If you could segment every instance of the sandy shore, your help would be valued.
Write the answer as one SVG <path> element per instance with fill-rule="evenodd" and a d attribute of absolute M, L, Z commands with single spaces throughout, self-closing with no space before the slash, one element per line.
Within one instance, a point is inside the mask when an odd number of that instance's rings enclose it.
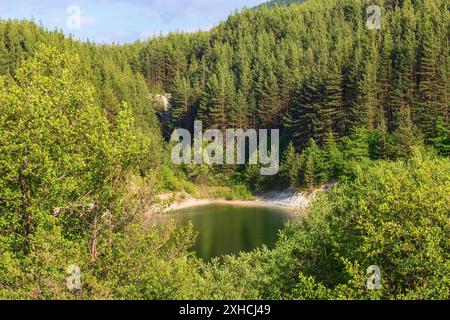
<path fill-rule="evenodd" d="M 215 204 L 256 207 L 263 207 L 274 208 L 289 212 L 297 212 L 308 209 L 313 200 L 314 195 L 308 195 L 290 190 L 287 190 L 283 192 L 273 192 L 264 194 L 252 201 L 231 200 L 219 199 L 197 199 L 187 195 L 183 198 L 179 198 L 169 207 L 163 210 L 163 212 L 167 212 L 200 206 Z"/>
<path fill-rule="evenodd" d="M 276 191 L 260 194 L 254 201 L 248 201 L 217 199 L 197 199 L 189 195 L 185 194 L 183 196 L 177 195 L 162 195 L 162 199 L 167 199 L 172 196 L 176 199 L 169 207 L 163 210 L 163 212 L 167 212 L 200 206 L 215 204 L 232 205 L 239 206 L 262 207 L 277 208 L 288 212 L 295 213 L 305 212 L 311 205 L 315 199 L 317 194 L 333 187 L 337 182 L 330 182 L 311 192 L 297 192 L 291 189 L 287 189 L 283 191 Z"/>
<path fill-rule="evenodd" d="M 236 200 L 214 199 L 187 199 L 176 203 L 172 205 L 168 208 L 163 211 L 167 212 L 184 209 L 200 206 L 217 204 L 220 205 L 249 206 L 250 207 L 269 207 L 281 209 L 286 210 L 294 210 L 295 208 L 278 204 L 268 201 L 260 200 L 246 201 Z"/>

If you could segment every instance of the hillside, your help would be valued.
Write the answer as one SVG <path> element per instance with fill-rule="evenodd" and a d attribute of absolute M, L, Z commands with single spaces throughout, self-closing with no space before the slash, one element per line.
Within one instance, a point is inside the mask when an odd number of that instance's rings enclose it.
<path fill-rule="evenodd" d="M 382 16 L 382 30 L 369 30 L 366 25 L 368 0 L 312 0 L 287 6 L 290 1 L 273 1 L 264 6 L 235 13 L 210 31 L 171 34 L 124 45 L 104 45 L 78 41 L 59 32 L 46 30 L 32 21 L 0 20 L 0 299 L 198 300 L 305 300 L 450 299 L 450 240 L 449 236 L 450 189 L 450 18 L 448 0 L 378 0 Z M 188 198 L 211 189 L 212 198 L 247 200 L 264 191 L 276 195 L 281 190 L 308 195 L 327 183 L 331 187 L 314 197 L 314 202 L 281 230 L 278 243 L 271 249 L 265 247 L 204 262 L 192 249 L 198 234 L 191 224 L 182 227 L 175 221 L 151 224 L 161 218 L 151 208 L 166 212 L 173 194 Z M 203 121 L 203 129 L 281 129 L 281 161 L 278 175 L 262 176 L 261 165 L 175 164 L 170 158 L 173 144 L 168 141 L 173 130 L 180 127 L 192 130 L 195 119 Z M 379 266 L 382 271 L 382 286 L 368 291 L 367 267 Z M 244 243 L 258 221 L 251 219 L 249 224 L 239 230 Z M 167 109 L 160 106 L 162 100 L 170 102 Z"/>
<path fill-rule="evenodd" d="M 233 16 L 210 32 L 190 35 L 174 35 L 149 41 L 140 52 L 141 69 L 150 87 L 158 87 L 173 94 L 171 127 L 190 127 L 194 118 L 200 119 L 210 127 L 218 128 L 233 127 L 282 128 L 284 137 L 289 140 L 293 139 L 299 151 L 313 138 L 321 144 L 329 133 L 337 138 L 347 135 L 356 126 L 393 132 L 410 121 L 421 130 L 428 142 L 436 137 L 438 118 L 449 126 L 449 19 L 445 1 L 403 1 L 402 5 L 394 5 L 388 0 L 383 7 L 383 28 L 379 31 L 367 30 L 366 25 L 366 1 L 308 1 L 300 6 L 265 8 L 259 10 L 247 10 Z"/>

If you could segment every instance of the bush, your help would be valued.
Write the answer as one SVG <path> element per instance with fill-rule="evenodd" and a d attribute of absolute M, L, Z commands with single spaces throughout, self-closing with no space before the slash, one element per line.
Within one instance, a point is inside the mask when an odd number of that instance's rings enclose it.
<path fill-rule="evenodd" d="M 177 178 L 174 173 L 170 168 L 166 166 L 162 166 L 160 173 L 161 179 L 163 182 L 164 189 L 168 190 L 169 191 L 182 191 L 184 188 L 183 184 L 181 180 L 182 179 Z"/>
<path fill-rule="evenodd" d="M 115 244 L 110 254 L 100 261 L 98 267 L 98 273 L 103 275 L 110 287 L 114 298 L 132 300 L 166 300 L 189 299 L 203 299 L 202 292 L 199 288 L 204 287 L 203 280 L 200 275 L 200 262 L 188 250 L 193 244 L 195 240 L 195 235 L 191 227 L 181 228 L 172 221 L 149 230 L 141 223 L 130 225 L 124 234 L 116 236 L 114 240 Z"/>
<path fill-rule="evenodd" d="M 242 184 L 238 184 L 236 185 L 232 185 L 230 190 L 226 197 L 227 200 L 254 200 L 254 197 L 251 191 L 246 185 Z"/>
<path fill-rule="evenodd" d="M 292 298 L 310 291 L 308 287 L 323 291 L 322 286 L 331 292 L 331 298 L 364 299 L 372 298 L 395 299 L 450 299 L 450 233 L 449 224 L 450 202 L 450 159 L 430 157 L 416 150 L 411 160 L 392 162 L 378 162 L 357 172 L 354 182 L 343 182 L 320 197 L 308 216 L 299 224 L 292 225 L 285 230 L 277 247 L 272 253 L 266 268 L 271 280 L 263 295 L 267 298 Z M 380 291 L 368 292 L 365 287 L 367 268 L 372 265 L 378 265 L 382 271 L 382 287 Z"/>

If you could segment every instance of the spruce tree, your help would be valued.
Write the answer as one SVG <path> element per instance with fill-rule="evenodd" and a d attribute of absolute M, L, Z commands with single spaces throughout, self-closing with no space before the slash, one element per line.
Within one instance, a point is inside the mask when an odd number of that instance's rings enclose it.
<path fill-rule="evenodd" d="M 174 80 L 171 91 L 171 104 L 170 108 L 171 118 L 174 126 L 184 126 L 182 127 L 189 130 L 193 128 L 193 120 L 191 112 L 191 90 L 189 81 L 185 78 L 179 75 L 177 75 Z"/>
<path fill-rule="evenodd" d="M 448 101 L 446 101 L 446 76 L 440 66 L 440 57 L 443 53 L 440 47 L 441 42 L 433 30 L 433 26 L 428 17 L 424 17 L 425 21 L 423 25 L 424 31 L 424 39 L 419 68 L 419 87 L 418 85 L 420 114 L 419 122 L 421 127 L 427 138 L 435 137 L 436 133 L 436 120 L 440 118 L 443 119 L 447 113 L 448 105 Z"/>
<path fill-rule="evenodd" d="M 296 189 L 299 185 L 299 179 L 300 159 L 298 155 L 292 142 L 288 146 L 284 154 L 283 158 L 284 160 L 282 166 L 282 173 L 283 177 L 287 180 L 292 188 Z"/>
<path fill-rule="evenodd" d="M 442 118 L 439 118 L 436 123 L 436 136 L 431 140 L 434 146 L 438 152 L 444 156 L 449 156 L 450 154 L 450 130 L 445 124 L 445 123 Z"/>
<path fill-rule="evenodd" d="M 392 156 L 396 158 L 403 157 L 407 157 L 411 155 L 413 151 L 413 146 L 419 146 L 422 144 L 422 140 L 418 135 L 414 125 L 412 121 L 410 113 L 408 109 L 405 110 L 405 115 L 401 117 L 402 120 L 397 129 L 394 133 L 393 138 L 393 143 L 391 151 Z"/>

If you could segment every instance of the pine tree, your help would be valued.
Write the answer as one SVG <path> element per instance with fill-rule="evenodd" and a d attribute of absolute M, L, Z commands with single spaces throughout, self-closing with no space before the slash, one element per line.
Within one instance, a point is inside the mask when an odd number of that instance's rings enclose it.
<path fill-rule="evenodd" d="M 276 76 L 272 68 L 273 61 L 271 61 L 264 69 L 260 74 L 259 81 L 260 87 L 258 90 L 258 101 L 257 105 L 258 109 L 259 127 L 271 129 L 272 128 L 279 128 L 280 118 L 280 103 L 279 88 Z"/>
<path fill-rule="evenodd" d="M 249 124 L 250 112 L 246 97 L 243 91 L 239 90 L 236 95 L 236 99 L 231 107 L 230 114 L 229 113 L 230 122 L 229 120 L 230 127 L 240 129 L 245 129 L 250 127 Z"/>
<path fill-rule="evenodd" d="M 344 119 L 345 134 L 349 134 L 351 129 L 358 124 L 357 117 L 358 112 L 354 112 L 358 109 L 359 89 L 359 84 L 362 79 L 363 71 L 363 54 L 361 46 L 357 41 L 350 56 L 348 64 L 344 66 L 343 71 L 344 76 L 343 87 L 344 111 L 343 115 Z"/>
<path fill-rule="evenodd" d="M 301 172 L 302 178 L 301 180 L 306 187 L 313 189 L 315 185 L 326 182 L 329 178 L 324 158 L 321 150 L 318 146 L 314 139 L 309 139 L 308 145 L 305 149 L 302 154 Z"/>
<path fill-rule="evenodd" d="M 436 136 L 431 140 L 434 146 L 438 151 L 438 152 L 444 156 L 449 156 L 450 154 L 450 129 L 446 127 L 445 123 L 442 118 L 439 118 L 436 123 Z"/>
<path fill-rule="evenodd" d="M 286 62 L 286 52 L 283 46 L 283 51 L 278 55 L 278 59 L 275 65 L 275 75 L 278 82 L 278 92 L 279 90 L 278 97 L 279 101 L 278 102 L 278 113 L 283 114 L 287 111 L 289 107 L 289 103 L 291 102 L 291 89 L 293 85 L 295 79 L 292 75 Z M 278 117 L 278 122 L 281 122 L 281 117 Z"/>
<path fill-rule="evenodd" d="M 380 89 L 378 84 L 377 73 L 379 62 L 376 47 L 372 45 L 370 52 L 367 56 L 364 67 L 365 67 L 364 78 L 360 81 L 359 86 L 360 93 L 359 102 L 354 111 L 357 125 L 366 127 L 369 130 L 377 128 L 384 118 L 384 115 L 381 108 L 381 103 L 379 99 L 379 95 Z"/>
<path fill-rule="evenodd" d="M 324 90 L 323 105 L 320 116 L 323 124 L 323 135 L 322 140 L 325 140 L 328 135 L 341 136 L 345 134 L 344 113 L 344 107 L 342 87 L 342 77 L 338 66 L 334 64 L 326 77 L 324 85 Z"/>
<path fill-rule="evenodd" d="M 222 130 L 224 132 L 229 127 L 230 117 L 230 108 L 235 102 L 236 93 L 235 92 L 234 78 L 226 61 L 227 59 L 225 51 L 219 50 L 219 56 L 221 59 L 216 67 L 216 73 L 212 74 L 207 83 L 207 86 L 200 111 L 209 127 Z"/>
<path fill-rule="evenodd" d="M 315 173 L 314 160 L 313 155 L 310 154 L 306 156 L 306 161 L 304 169 L 304 179 L 303 177 L 304 184 L 309 190 L 313 190 L 315 186 L 316 180 L 315 182 L 314 171 Z"/>
<path fill-rule="evenodd" d="M 445 80 L 446 76 L 440 66 L 440 57 L 443 53 L 440 48 L 440 40 L 433 31 L 433 26 L 428 17 L 425 17 L 424 28 L 425 32 L 419 69 L 419 84 L 418 89 L 419 97 L 420 115 L 419 122 L 421 127 L 427 138 L 435 137 L 436 133 L 436 120 L 440 118 L 444 119 L 446 115 L 448 107 L 448 101 L 445 101 L 446 93 L 446 84 Z"/>
<path fill-rule="evenodd" d="M 417 44 L 415 35 L 417 26 L 413 7 L 410 0 L 404 0 L 401 10 L 395 11 L 393 23 L 399 40 L 395 42 L 394 51 L 395 58 L 394 60 L 395 72 L 393 92 L 393 101 L 394 127 L 397 127 L 405 119 L 401 119 L 406 113 L 407 108 L 411 114 L 413 121 L 418 122 L 420 115 L 416 107 L 417 98 L 415 89 L 417 81 L 417 73 L 415 69 L 416 61 Z"/>
<path fill-rule="evenodd" d="M 282 174 L 287 181 L 289 181 L 290 186 L 295 189 L 299 187 L 299 179 L 300 159 L 298 155 L 292 142 L 291 142 L 285 152 L 283 158 L 284 160 L 282 166 Z"/>
<path fill-rule="evenodd" d="M 171 105 L 170 109 L 171 117 L 173 123 L 175 127 L 182 125 L 184 128 L 189 130 L 193 128 L 193 120 L 191 112 L 191 89 L 189 81 L 185 78 L 179 75 L 177 75 L 174 80 L 171 91 L 172 96 L 171 99 Z"/>
<path fill-rule="evenodd" d="M 387 121 L 387 130 L 393 130 L 394 126 L 394 120 L 392 100 L 392 80 L 393 74 L 392 61 L 393 41 L 392 36 L 389 29 L 386 30 L 383 36 L 383 40 L 381 49 L 379 74 L 378 78 L 380 83 L 380 102 L 382 103 Z"/>
<path fill-rule="evenodd" d="M 326 169 L 327 176 L 330 178 L 338 178 L 342 173 L 344 164 L 344 160 L 342 152 L 340 151 L 336 141 L 332 134 L 328 134 L 323 148 L 324 165 Z"/>
<path fill-rule="evenodd" d="M 223 129 L 226 127 L 227 117 L 226 103 L 225 90 L 218 78 L 217 75 L 213 74 L 208 81 L 205 94 L 202 98 L 200 109 L 200 119 L 207 123 L 208 127 L 216 129 Z"/>
<path fill-rule="evenodd" d="M 369 141 L 370 157 L 373 159 L 389 159 L 391 155 L 390 153 L 391 151 L 392 140 L 391 137 L 392 136 L 388 131 L 387 127 L 383 122 L 377 129 L 370 132 L 369 137 Z"/>
<path fill-rule="evenodd" d="M 370 157 L 369 140 L 369 131 L 365 128 L 360 128 L 356 127 L 351 130 L 350 135 L 342 139 L 343 149 L 345 159 L 350 160 L 362 161 Z"/>
<path fill-rule="evenodd" d="M 397 129 L 394 133 L 393 138 L 393 143 L 391 151 L 392 156 L 396 158 L 401 157 L 407 157 L 411 155 L 413 150 L 413 146 L 418 146 L 422 144 L 421 138 L 417 135 L 416 130 L 413 124 L 410 113 L 408 109 L 405 110 L 405 115 L 401 117 L 402 120 Z"/>
<path fill-rule="evenodd" d="M 320 83 L 318 78 L 316 75 L 312 75 L 301 87 L 294 92 L 294 98 L 288 113 L 284 121 L 291 134 L 296 145 L 300 148 L 305 148 L 311 138 L 321 139 L 323 136 L 323 128 L 320 117 L 320 111 L 322 107 L 322 99 Z"/>

